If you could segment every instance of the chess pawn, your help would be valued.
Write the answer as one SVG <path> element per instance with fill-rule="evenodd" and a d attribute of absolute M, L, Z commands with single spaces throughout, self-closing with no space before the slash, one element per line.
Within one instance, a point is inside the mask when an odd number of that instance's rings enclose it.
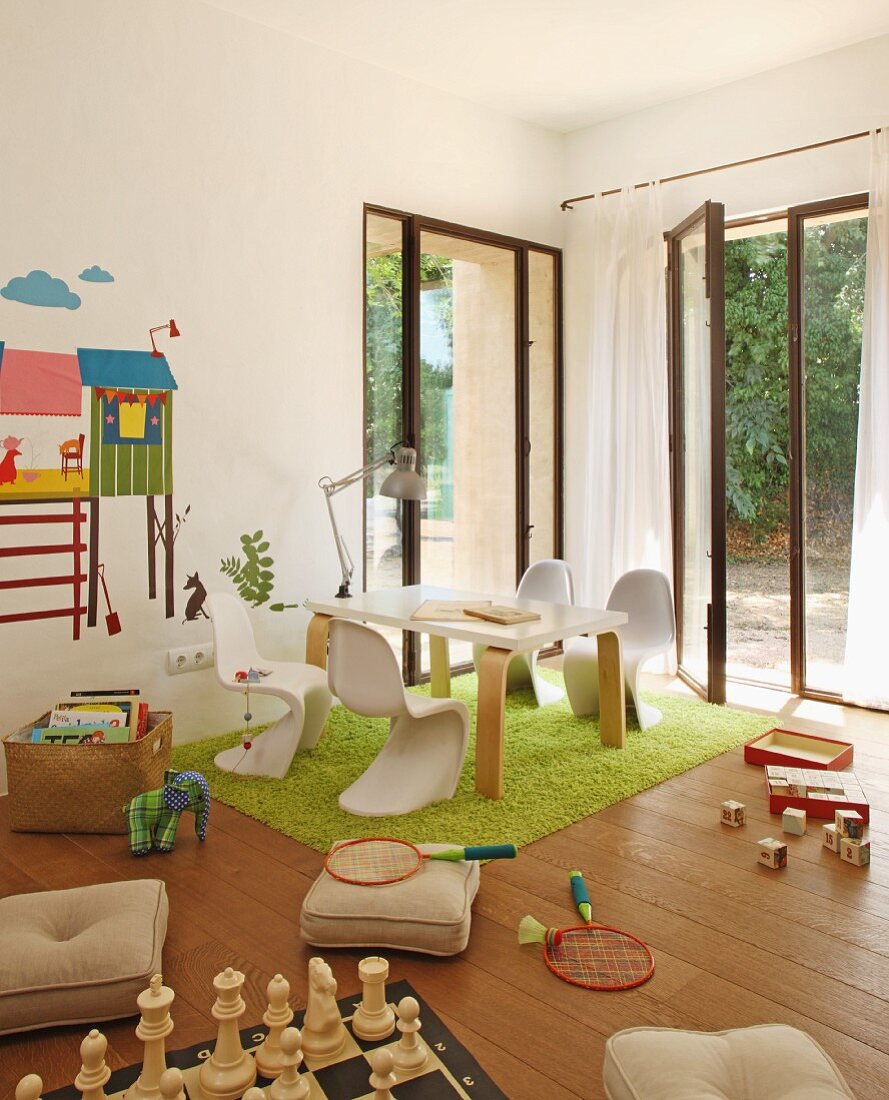
<path fill-rule="evenodd" d="M 360 961 L 358 967 L 359 977 L 363 984 L 363 998 L 352 1018 L 352 1031 L 359 1038 L 370 1041 L 382 1040 L 391 1035 L 395 1029 L 395 1015 L 391 1006 L 387 1004 L 385 983 L 388 977 L 389 963 L 381 957 L 369 957 Z"/>
<path fill-rule="evenodd" d="M 15 1100 L 40 1100 L 43 1089 L 43 1081 L 37 1074 L 29 1074 L 21 1079 L 15 1089 Z"/>
<path fill-rule="evenodd" d="M 170 1014 L 170 1008 L 175 997 L 173 990 L 163 985 L 162 975 L 158 973 L 151 978 L 148 989 L 139 994 L 137 1004 L 141 1014 L 135 1033 L 145 1044 L 143 1063 L 139 1077 L 123 1094 L 124 1100 L 158 1100 L 160 1078 L 166 1069 L 165 1048 L 166 1037 L 172 1032 L 174 1026 Z"/>
<path fill-rule="evenodd" d="M 279 1076 L 272 1083 L 268 1091 L 269 1100 L 306 1100 L 310 1094 L 310 1086 L 307 1077 L 299 1074 L 299 1066 L 304 1058 L 301 1052 L 301 1038 L 299 1030 L 294 1027 L 287 1027 L 282 1033 L 280 1039 L 283 1067 Z"/>
<path fill-rule="evenodd" d="M 161 1076 L 159 1084 L 160 1093 L 164 1100 L 185 1100 L 185 1095 L 182 1071 L 177 1068 L 173 1067 L 164 1072 Z"/>
<path fill-rule="evenodd" d="M 268 1008 L 263 1017 L 263 1021 L 269 1029 L 267 1037 L 254 1053 L 255 1062 L 259 1073 L 268 1078 L 277 1078 L 284 1067 L 280 1045 L 280 1036 L 293 1020 L 294 1014 L 288 1002 L 291 987 L 281 974 L 276 974 L 267 986 Z"/>
<path fill-rule="evenodd" d="M 397 1028 L 401 1033 L 401 1037 L 393 1049 L 395 1067 L 402 1072 L 409 1073 L 420 1070 L 428 1060 L 428 1049 L 418 1036 L 421 1025 L 419 1018 L 419 1004 L 415 998 L 407 996 L 398 1003 L 397 1010 L 398 1019 Z"/>
<path fill-rule="evenodd" d="M 373 1100 L 393 1100 L 391 1089 L 397 1082 L 397 1078 L 393 1070 L 394 1060 L 390 1048 L 383 1047 L 376 1050 L 370 1055 L 370 1060 L 373 1071 L 369 1079 L 369 1083 L 375 1090 L 373 1094 Z"/>
<path fill-rule="evenodd" d="M 104 1059 L 107 1048 L 107 1039 L 96 1029 L 92 1029 L 82 1042 L 80 1047 L 82 1066 L 74 1082 L 75 1086 L 82 1094 L 83 1100 L 107 1100 L 104 1086 L 112 1074 Z"/>
<path fill-rule="evenodd" d="M 217 997 L 210 1014 L 219 1022 L 218 1036 L 212 1055 L 200 1066 L 199 1077 L 200 1088 L 207 1100 L 241 1100 L 243 1093 L 256 1081 L 256 1068 L 253 1058 L 242 1047 L 238 1026 L 238 1022 L 247 1007 L 240 994 L 245 980 L 244 974 L 227 967 L 225 971 L 214 978 L 213 982 Z"/>
<path fill-rule="evenodd" d="M 266 1100 L 266 1096 L 262 1088 L 253 1086 L 244 1093 L 242 1100 Z"/>

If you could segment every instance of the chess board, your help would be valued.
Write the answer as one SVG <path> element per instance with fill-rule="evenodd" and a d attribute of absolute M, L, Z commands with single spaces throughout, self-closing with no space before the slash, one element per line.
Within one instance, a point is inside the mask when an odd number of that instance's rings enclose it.
<path fill-rule="evenodd" d="M 508 1100 L 467 1050 L 456 1039 L 405 980 L 387 984 L 387 997 L 393 1005 L 406 996 L 414 996 L 420 1005 L 421 1039 L 430 1050 L 426 1065 L 409 1075 L 396 1070 L 397 1083 L 392 1089 L 393 1097 L 400 1100 Z M 334 1061 L 306 1057 L 300 1069 L 310 1081 L 310 1100 L 374 1100 L 369 1080 L 372 1069 L 367 1054 L 380 1047 L 395 1045 L 399 1037 L 398 1031 L 383 1041 L 365 1041 L 353 1035 L 350 1024 L 352 1014 L 361 1000 L 359 994 L 337 1001 L 348 1033 L 346 1047 Z M 212 1053 L 212 1041 L 182 1050 L 166 1052 L 167 1067 L 178 1067 L 183 1072 L 187 1100 L 204 1100 L 198 1081 L 200 1066 Z M 109 1100 L 120 1100 L 124 1090 L 138 1078 L 141 1066 L 134 1065 L 113 1072 L 105 1088 Z M 265 1038 L 268 1030 L 262 1025 L 240 1032 L 244 1049 L 253 1051 Z M 72 1085 L 44 1094 L 44 1100 L 81 1100 L 81 1095 Z M 304 1012 L 295 1012 L 293 1025 L 302 1029 Z M 272 1084 L 270 1080 L 259 1075 L 255 1085 L 262 1088 Z"/>

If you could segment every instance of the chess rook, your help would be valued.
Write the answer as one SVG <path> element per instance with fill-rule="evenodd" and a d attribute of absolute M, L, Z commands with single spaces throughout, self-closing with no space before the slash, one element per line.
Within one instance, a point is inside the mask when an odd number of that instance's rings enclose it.
<path fill-rule="evenodd" d="M 245 979 L 244 975 L 228 966 L 225 971 L 215 977 L 213 983 L 218 997 L 210 1013 L 219 1023 L 218 1037 L 212 1055 L 201 1065 L 199 1077 L 201 1090 L 209 1100 L 241 1100 L 246 1089 L 253 1085 L 256 1079 L 256 1067 L 252 1056 L 243 1050 L 239 1033 L 239 1021 L 245 1010 L 245 1003 L 240 995 Z"/>
<path fill-rule="evenodd" d="M 281 974 L 276 974 L 267 986 L 268 1007 L 263 1017 L 263 1021 L 269 1029 L 267 1037 L 255 1052 L 254 1056 L 258 1072 L 268 1078 L 277 1078 L 284 1067 L 280 1045 L 280 1035 L 292 1022 L 294 1014 L 289 1005 L 290 985 Z"/>
<path fill-rule="evenodd" d="M 163 985 L 162 975 L 158 973 L 151 978 L 148 989 L 142 992 L 136 1000 L 141 1016 L 134 1033 L 145 1044 L 142 1069 L 138 1078 L 124 1093 L 124 1100 L 158 1100 L 160 1078 L 166 1069 L 165 1044 L 166 1038 L 173 1030 L 174 1025 L 170 1015 L 170 1008 L 175 997 L 173 990 Z"/>
<path fill-rule="evenodd" d="M 381 1040 L 391 1035 L 395 1029 L 395 1015 L 393 1009 L 386 1001 L 386 982 L 389 972 L 389 964 L 385 959 L 375 956 L 360 960 L 358 967 L 359 977 L 363 984 L 363 998 L 352 1018 L 352 1031 L 359 1038 L 371 1041 Z"/>

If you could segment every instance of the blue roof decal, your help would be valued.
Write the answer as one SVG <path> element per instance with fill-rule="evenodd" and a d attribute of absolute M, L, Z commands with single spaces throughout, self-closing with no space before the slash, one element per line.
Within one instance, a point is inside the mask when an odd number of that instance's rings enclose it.
<path fill-rule="evenodd" d="M 147 351 L 78 348 L 77 353 L 83 385 L 101 387 L 126 387 L 134 389 L 164 390 L 174 390 L 178 388 L 165 357 L 155 357 Z"/>

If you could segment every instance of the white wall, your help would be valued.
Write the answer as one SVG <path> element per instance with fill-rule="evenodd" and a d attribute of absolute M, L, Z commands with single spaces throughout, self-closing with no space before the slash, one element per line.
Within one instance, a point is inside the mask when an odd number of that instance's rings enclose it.
<path fill-rule="evenodd" d="M 566 137 L 563 198 L 611 189 L 812 143 L 889 124 L 889 36 L 885 36 L 572 133 Z M 664 228 L 675 225 L 707 199 L 724 202 L 728 218 L 823 198 L 867 191 L 868 143 L 865 139 L 663 185 Z M 581 478 L 569 456 L 583 453 L 581 445 L 586 430 L 586 369 L 589 341 L 587 296 L 590 284 L 586 243 L 592 203 L 586 202 L 563 214 L 565 225 L 566 484 L 567 554 L 577 560 L 582 554 L 579 525 Z"/>
<path fill-rule="evenodd" d="M 162 600 L 148 601 L 143 499 L 103 499 L 101 553 L 123 632 L 108 637 L 103 618 L 75 644 L 69 619 L 0 625 L 0 660 L 3 664 L 2 727 L 11 731 L 78 686 L 137 685 L 154 706 L 173 709 L 177 741 L 238 727 L 242 705 L 206 672 L 170 678 L 163 671 L 166 649 L 210 638 L 206 621 L 183 623 L 186 575 L 197 570 L 208 589 L 232 587 L 219 571 L 220 558 L 238 553 L 240 534 L 262 528 L 271 544 L 276 582 L 272 599 L 293 602 L 335 591 L 338 572 L 318 477 L 341 475 L 360 465 L 362 436 L 362 202 L 368 201 L 557 245 L 563 224 L 557 209 L 562 138 L 323 50 L 192 0 L 117 1 L 5 0 L 0 13 L 2 174 L 0 284 L 39 267 L 65 279 L 84 299 L 78 310 L 40 308 L 0 298 L 0 338 L 9 347 L 71 352 L 79 346 L 148 349 L 148 328 L 175 317 L 181 339 L 158 337 L 176 378 L 174 453 L 176 511 L 192 508 L 175 546 L 176 618 L 166 620 Z M 261 649 L 275 657 L 301 657 L 307 616 L 302 610 L 275 614 L 263 607 L 251 613 Z M 35 419 L 0 415 L 0 435 L 44 433 L 50 448 L 73 432 Z M 337 498 L 344 533 L 359 560 L 361 493 Z M 114 284 L 80 283 L 76 274 L 95 262 L 115 274 Z"/>

